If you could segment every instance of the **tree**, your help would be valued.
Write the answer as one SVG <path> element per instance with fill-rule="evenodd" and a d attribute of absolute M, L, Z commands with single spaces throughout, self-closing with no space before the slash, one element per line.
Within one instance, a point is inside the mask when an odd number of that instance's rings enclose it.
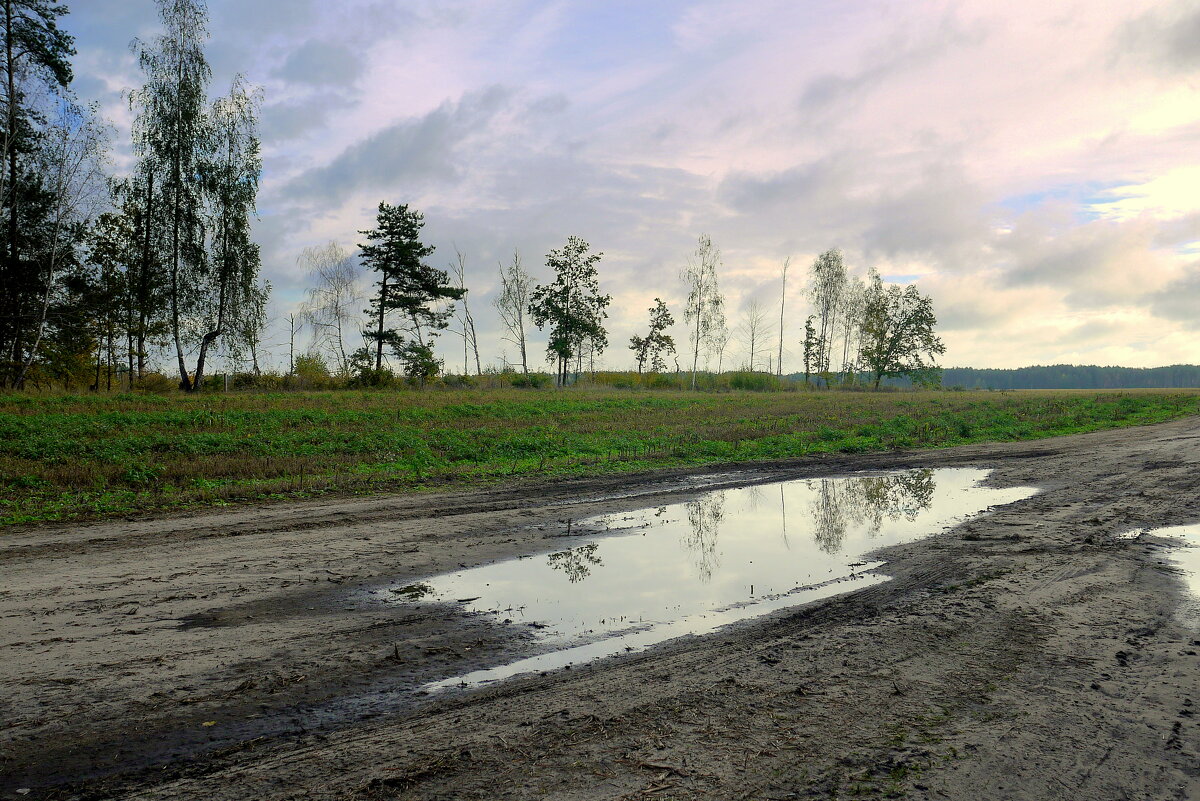
<path fill-rule="evenodd" d="M 738 327 L 737 333 L 747 352 L 747 363 L 746 368 L 751 371 L 755 371 L 758 361 L 758 355 L 762 349 L 768 347 L 766 338 L 769 334 L 769 324 L 766 311 L 756 300 L 751 300 L 748 304 L 741 323 Z"/>
<path fill-rule="evenodd" d="M 364 297 L 358 287 L 359 272 L 351 255 L 334 240 L 324 245 L 305 248 L 297 259 L 315 285 L 307 289 L 307 297 L 301 308 L 303 319 L 314 329 L 317 349 L 327 348 L 336 360 L 338 374 L 345 379 L 350 373 L 350 358 L 346 346 L 347 329 L 354 329 Z"/>
<path fill-rule="evenodd" d="M 532 278 L 524 269 L 521 262 L 519 251 L 514 249 L 512 260 L 508 265 L 501 263 L 499 267 L 501 290 L 493 303 L 507 331 L 505 339 L 518 347 L 521 357 L 523 375 L 528 376 L 527 344 L 525 330 L 525 320 L 533 284 Z"/>
<path fill-rule="evenodd" d="M 262 166 L 256 127 L 260 95 L 237 76 L 228 95 L 214 102 L 210 116 L 209 139 L 210 150 L 200 164 L 205 193 L 210 200 L 207 226 L 212 233 L 211 255 L 202 262 L 204 269 L 194 271 L 191 288 L 192 314 L 199 337 L 198 357 L 191 389 L 198 389 L 202 384 L 208 350 L 228 331 L 245 329 L 245 319 L 259 317 L 266 298 L 257 282 L 260 263 L 259 248 L 251 239 L 250 218 L 255 210 L 258 184 Z"/>
<path fill-rule="evenodd" d="M 139 167 L 144 174 L 161 174 L 163 218 L 167 228 L 165 238 L 170 326 L 182 388 L 190 391 L 195 387 L 187 368 L 184 345 L 186 316 L 194 307 L 197 278 L 205 273 L 203 160 L 208 142 L 207 89 L 212 74 L 202 49 L 208 36 L 206 8 L 200 0 L 157 0 L 165 32 L 151 44 L 135 40 L 133 47 L 147 82 L 130 97 L 136 113 L 133 130 L 135 150 L 143 162 Z"/>
<path fill-rule="evenodd" d="M 74 53 L 72 36 L 58 28 L 58 19 L 68 11 L 59 0 L 3 0 L 0 7 L 3 41 L 3 129 L 0 133 L 0 201 L 3 219 L 0 229 L 3 250 L 0 260 L 0 385 L 20 386 L 36 353 L 35 341 L 44 333 L 48 304 L 55 291 L 55 271 L 47 268 L 45 235 L 53 224 L 46 224 L 58 201 L 42 172 L 47 153 L 45 135 L 55 132 L 58 101 L 73 109 L 74 105 L 65 93 L 73 77 L 70 58 Z M 61 237 L 51 248 L 61 256 Z"/>
<path fill-rule="evenodd" d="M 839 304 L 839 316 L 841 327 L 842 350 L 839 368 L 842 383 L 856 381 L 859 368 L 861 345 L 861 330 L 866 290 L 861 278 L 847 279 Z"/>
<path fill-rule="evenodd" d="M 693 356 L 691 389 L 695 390 L 699 355 L 702 348 L 711 350 L 717 342 L 721 342 L 723 353 L 725 322 L 723 310 L 724 298 L 719 289 L 717 269 L 721 261 L 720 250 L 714 246 L 710 237 L 702 233 L 698 240 L 698 246 L 682 273 L 682 277 L 689 289 L 688 301 L 685 316 L 692 328 L 691 340 Z"/>
<path fill-rule="evenodd" d="M 818 362 L 822 346 L 813 322 L 815 317 L 811 315 L 805 320 L 805 337 L 803 341 L 803 353 L 805 373 L 805 386 L 809 385 L 811 376 Z"/>
<path fill-rule="evenodd" d="M 782 377 L 783 373 L 782 365 L 784 340 L 785 320 L 784 315 L 785 311 L 787 280 L 787 276 L 790 263 L 790 256 L 783 261 L 780 272 L 781 286 L 779 327 L 778 334 L 778 348 L 776 364 L 776 374 Z"/>
<path fill-rule="evenodd" d="M 156 218 L 160 200 L 153 172 L 143 160 L 134 174 L 113 184 L 113 204 L 117 210 L 110 229 L 101 235 L 114 238 L 110 246 L 114 256 L 123 267 L 125 278 L 125 307 L 129 373 L 139 379 L 144 375 L 150 346 L 169 332 L 169 320 L 166 314 L 168 279 L 161 256 L 163 227 Z"/>
<path fill-rule="evenodd" d="M 831 353 L 840 301 L 845 289 L 846 279 L 846 271 L 841 250 L 831 249 L 817 256 L 810 268 L 809 292 L 819 325 L 819 349 L 813 371 L 822 375 L 828 387 L 831 367 Z"/>
<path fill-rule="evenodd" d="M 42 134 L 35 163 L 39 180 L 45 193 L 40 225 L 27 224 L 23 249 L 31 256 L 25 273 L 34 275 L 42 290 L 28 351 L 18 370 L 14 385 L 20 387 L 35 360 L 46 330 L 57 281 L 65 267 L 77 261 L 76 249 L 84 244 L 87 227 L 106 198 L 104 169 L 112 128 L 97 117 L 94 110 L 81 108 L 67 99 L 59 99 L 54 123 Z"/>
<path fill-rule="evenodd" d="M 406 366 L 424 358 L 424 351 L 414 350 L 413 345 L 432 353 L 431 344 L 438 331 L 445 328 L 454 308 L 452 303 L 443 308 L 436 307 L 440 302 L 461 299 L 467 291 L 451 285 L 447 272 L 428 266 L 423 260 L 435 250 L 421 242 L 419 236 L 424 224 L 423 215 L 406 204 L 394 205 L 380 202 L 378 209 L 376 229 L 360 231 L 370 244 L 360 245 L 362 263 L 379 274 L 378 291 L 371 299 L 369 313 L 375 321 L 375 328 L 365 335 L 375 343 L 375 372 L 381 372 L 384 346 L 388 346 Z M 402 318 L 401 329 L 388 327 L 388 314 L 398 312 Z"/>
<path fill-rule="evenodd" d="M 945 352 L 945 346 L 933 330 L 936 322 L 931 299 L 921 296 L 914 285 L 903 287 L 892 285 L 885 287 L 878 273 L 872 271 L 866 293 L 862 333 L 863 337 L 863 359 L 875 376 L 873 385 L 878 388 L 883 377 L 907 376 L 920 379 L 931 370 L 936 371 L 935 356 Z"/>
<path fill-rule="evenodd" d="M 475 374 L 482 375 L 479 356 L 478 341 L 473 317 L 470 311 L 467 297 L 468 291 L 465 285 L 465 273 L 466 257 L 455 247 L 456 261 L 450 266 L 458 283 L 458 287 L 463 291 L 462 302 L 459 308 L 460 334 L 463 340 L 464 350 L 464 375 L 468 374 L 468 348 L 473 352 L 476 369 Z"/>
<path fill-rule="evenodd" d="M 643 371 L 644 366 L 649 361 L 651 372 L 664 372 L 668 365 L 663 357 L 664 353 L 675 354 L 675 344 L 673 338 L 663 332 L 675 322 L 666 304 L 659 298 L 655 298 L 655 306 L 650 308 L 650 329 L 645 337 L 636 336 L 631 337 L 630 349 L 634 351 L 639 374 Z"/>
<path fill-rule="evenodd" d="M 590 244 L 576 236 L 569 236 L 563 248 L 547 253 L 547 265 L 553 271 L 555 278 L 551 284 L 536 286 L 531 294 L 528 312 L 540 331 L 549 326 L 550 334 L 547 349 L 548 358 L 555 362 L 558 385 L 564 387 L 572 357 L 581 362 L 585 345 L 593 357 L 607 346 L 607 333 L 603 325 L 612 296 L 600 294 L 596 266 L 603 254 L 589 252 Z"/>

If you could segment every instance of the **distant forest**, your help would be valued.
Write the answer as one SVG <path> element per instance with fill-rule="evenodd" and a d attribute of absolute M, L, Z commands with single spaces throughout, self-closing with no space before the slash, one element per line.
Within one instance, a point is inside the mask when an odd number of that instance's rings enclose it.
<path fill-rule="evenodd" d="M 1008 369 L 945 368 L 942 372 L 942 385 L 947 388 L 961 387 L 971 389 L 1103 389 L 1200 387 L 1200 365 L 1175 365 L 1153 368 L 1083 365 L 1049 365 Z M 888 383 L 900 385 L 907 382 L 894 380 Z"/>

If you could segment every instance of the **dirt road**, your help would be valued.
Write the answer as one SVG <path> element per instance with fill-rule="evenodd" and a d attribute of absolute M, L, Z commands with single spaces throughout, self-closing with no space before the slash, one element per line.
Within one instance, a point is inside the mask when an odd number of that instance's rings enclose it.
<path fill-rule="evenodd" d="M 1131 530 L 1200 521 L 1200 419 L 1029 443 L 800 461 L 744 469 L 523 485 L 471 493 L 352 499 L 0 534 L 0 687 L 0 798 L 252 799 L 733 798 L 1200 799 L 1200 632 L 1186 615 L 1182 580 L 1166 562 L 1167 545 L 1153 536 L 1117 539 Z M 684 500 L 707 488 L 862 470 L 920 466 L 994 467 L 993 485 L 1037 485 L 1042 493 L 932 538 L 882 551 L 891 581 L 700 638 L 684 639 L 640 653 L 479 690 L 427 696 L 413 691 L 422 683 L 529 654 L 535 638 L 491 619 L 414 603 L 381 603 L 370 590 L 504 557 L 547 550 L 546 538 L 563 520 Z"/>

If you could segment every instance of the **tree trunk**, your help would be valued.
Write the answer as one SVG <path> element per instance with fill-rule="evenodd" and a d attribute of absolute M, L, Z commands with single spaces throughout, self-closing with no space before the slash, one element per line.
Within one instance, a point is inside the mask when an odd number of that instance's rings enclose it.
<path fill-rule="evenodd" d="M 144 231 L 140 274 L 137 298 L 138 308 L 137 353 L 137 376 L 140 380 L 144 376 L 145 362 L 145 343 L 149 318 L 150 294 L 151 248 L 153 212 L 153 170 L 147 172 L 145 218 L 143 222 Z"/>
<path fill-rule="evenodd" d="M 377 325 L 377 338 L 375 370 L 378 374 L 382 369 L 383 340 L 386 308 L 387 288 L 387 275 L 385 272 L 381 278 L 379 302 L 379 309 Z"/>

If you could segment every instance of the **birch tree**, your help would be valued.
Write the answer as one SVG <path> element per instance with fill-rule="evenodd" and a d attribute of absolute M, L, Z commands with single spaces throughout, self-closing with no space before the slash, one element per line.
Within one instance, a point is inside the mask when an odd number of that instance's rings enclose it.
<path fill-rule="evenodd" d="M 334 240 L 322 245 L 305 248 L 297 260 L 314 284 L 307 289 L 306 299 L 300 310 L 304 320 L 313 329 L 316 340 L 314 347 L 327 350 L 334 359 L 340 376 L 346 379 L 350 373 L 350 356 L 345 342 L 350 333 L 359 329 L 361 306 L 365 299 L 359 287 L 359 271 L 350 253 Z"/>
<path fill-rule="evenodd" d="M 717 271 L 721 261 L 720 251 L 707 234 L 701 234 L 698 240 L 697 249 L 690 258 L 681 276 L 688 288 L 688 298 L 685 318 L 691 327 L 692 372 L 691 387 L 695 391 L 699 357 L 702 349 L 710 349 L 721 337 L 725 329 L 724 298 L 719 287 Z"/>
<path fill-rule="evenodd" d="M 810 268 L 809 293 L 816 315 L 820 348 L 816 358 L 815 372 L 823 376 L 828 386 L 835 327 L 838 317 L 839 307 L 846 283 L 846 271 L 841 250 L 831 249 L 817 256 Z"/>
<path fill-rule="evenodd" d="M 182 388 L 189 391 L 195 388 L 187 367 L 184 347 L 186 315 L 196 301 L 197 276 L 205 273 L 204 228 L 205 193 L 201 174 L 209 130 L 206 109 L 211 71 L 202 48 L 208 37 L 207 10 L 200 0 L 158 0 L 158 12 L 166 31 L 152 42 L 133 41 L 133 49 L 146 78 L 144 86 L 130 95 L 134 111 L 134 144 L 143 172 L 161 175 L 163 220 L 166 226 L 165 241 L 170 329 Z"/>
<path fill-rule="evenodd" d="M 458 283 L 458 287 L 463 291 L 461 302 L 457 305 L 458 311 L 459 333 L 463 340 L 464 352 L 464 376 L 469 372 L 467 359 L 469 350 L 473 352 L 476 370 L 475 375 L 482 375 L 479 354 L 478 341 L 473 317 L 470 311 L 468 301 L 468 293 L 465 283 L 466 256 L 455 247 L 456 260 L 449 266 Z"/>
<path fill-rule="evenodd" d="M 508 264 L 499 263 L 499 274 L 501 286 L 500 294 L 492 301 L 508 334 L 503 338 L 515 345 L 519 350 L 523 375 L 528 376 L 528 367 L 527 344 L 525 329 L 526 317 L 533 284 L 532 277 L 524 270 L 518 250 L 514 249 L 512 261 Z"/>
<path fill-rule="evenodd" d="M 207 225 L 212 234 L 212 249 L 202 263 L 203 269 L 193 273 L 191 313 L 198 327 L 198 352 L 192 390 L 202 385 L 207 356 L 214 344 L 229 331 L 244 329 L 243 320 L 260 314 L 254 307 L 265 302 L 257 282 L 260 263 L 259 247 L 251 239 L 250 219 L 255 210 L 261 164 L 257 126 L 258 93 L 237 76 L 228 95 L 214 102 L 209 119 L 208 143 L 212 148 L 200 164 L 204 190 L 210 201 Z"/>
<path fill-rule="evenodd" d="M 767 338 L 770 334 L 766 311 L 757 300 L 751 300 L 747 306 L 741 322 L 738 327 L 737 334 L 746 350 L 747 358 L 746 369 L 753 372 L 758 364 L 758 357 L 760 352 L 768 347 Z"/>

